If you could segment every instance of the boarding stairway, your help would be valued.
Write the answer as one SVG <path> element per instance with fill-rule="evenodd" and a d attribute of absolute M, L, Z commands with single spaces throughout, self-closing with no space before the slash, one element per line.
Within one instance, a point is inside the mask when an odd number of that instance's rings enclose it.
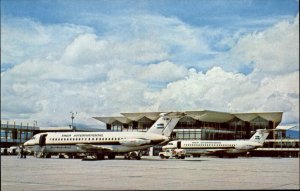
<path fill-rule="evenodd" d="M 40 150 L 36 152 L 35 153 L 35 157 L 38 158 L 42 158 L 44 155 L 45 146 L 42 146 Z"/>

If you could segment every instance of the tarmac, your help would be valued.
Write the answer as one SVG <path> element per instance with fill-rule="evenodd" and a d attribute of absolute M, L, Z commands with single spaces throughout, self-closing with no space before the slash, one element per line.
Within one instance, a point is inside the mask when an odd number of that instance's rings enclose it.
<path fill-rule="evenodd" d="M 267 158 L 260 157 L 238 158 L 195 158 L 189 157 L 185 159 L 161 159 L 157 156 L 145 156 L 140 160 L 124 160 L 123 157 L 118 157 L 114 160 L 83 161 L 80 159 L 65 159 L 53 158 L 47 159 L 36 158 L 29 156 L 25 159 L 21 159 L 16 156 L 1 156 L 1 191 L 30 190 L 261 190 L 265 189 L 269 190 L 278 189 L 299 190 L 299 158 Z"/>

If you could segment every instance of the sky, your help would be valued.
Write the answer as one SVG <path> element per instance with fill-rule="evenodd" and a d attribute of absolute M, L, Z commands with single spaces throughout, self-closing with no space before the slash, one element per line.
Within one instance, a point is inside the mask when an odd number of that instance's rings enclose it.
<path fill-rule="evenodd" d="M 299 123 L 299 0 L 293 0 L 109 0 L 1 0 L 1 120 L 28 122 L 38 121 L 38 126 L 63 126 L 71 124 L 71 112 L 76 113 L 74 121 L 77 126 L 104 126 L 92 117 L 100 116 L 119 116 L 124 112 L 142 112 L 208 110 L 227 112 L 283 112 L 282 124 Z"/>

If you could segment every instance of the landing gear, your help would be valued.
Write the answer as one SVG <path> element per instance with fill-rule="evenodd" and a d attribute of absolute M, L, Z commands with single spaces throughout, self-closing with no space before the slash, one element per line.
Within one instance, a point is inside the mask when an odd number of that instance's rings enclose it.
<path fill-rule="evenodd" d="M 73 159 L 75 157 L 71 154 L 69 154 L 68 157 L 69 159 Z"/>
<path fill-rule="evenodd" d="M 104 160 L 105 155 L 101 153 L 100 154 L 98 153 L 87 153 L 83 158 L 82 160 Z"/>
<path fill-rule="evenodd" d="M 83 156 L 83 160 L 103 160 L 105 159 L 106 153 L 86 153 L 84 157 Z M 116 155 L 115 153 L 109 153 L 107 154 L 108 158 L 109 159 L 115 159 Z"/>
<path fill-rule="evenodd" d="M 139 150 L 139 153 L 138 151 L 134 151 L 132 152 L 127 153 L 124 155 L 124 159 L 128 159 L 129 160 L 133 159 L 140 160 L 142 156 L 142 154 Z"/>
<path fill-rule="evenodd" d="M 124 159 L 130 160 L 129 154 L 125 153 L 127 154 L 124 154 Z"/>
<path fill-rule="evenodd" d="M 115 155 L 116 156 L 114 153 L 110 153 L 109 155 L 108 153 L 108 159 L 115 159 Z"/>
<path fill-rule="evenodd" d="M 103 154 L 96 154 L 96 159 L 99 160 L 104 160 L 105 155 Z"/>

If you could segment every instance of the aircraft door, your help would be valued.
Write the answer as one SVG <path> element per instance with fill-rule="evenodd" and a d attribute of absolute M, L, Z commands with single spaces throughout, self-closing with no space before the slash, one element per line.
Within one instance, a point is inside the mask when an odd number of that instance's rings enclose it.
<path fill-rule="evenodd" d="M 177 148 L 180 149 L 181 147 L 181 141 L 177 141 Z"/>
<path fill-rule="evenodd" d="M 41 135 L 39 139 L 39 146 L 41 146 L 41 147 L 45 145 L 46 139 L 47 134 L 43 134 L 45 135 Z"/>

